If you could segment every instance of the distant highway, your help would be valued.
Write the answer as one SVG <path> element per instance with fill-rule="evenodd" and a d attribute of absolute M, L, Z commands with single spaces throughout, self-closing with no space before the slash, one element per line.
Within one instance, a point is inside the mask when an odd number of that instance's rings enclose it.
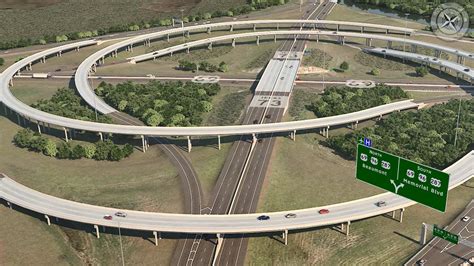
<path fill-rule="evenodd" d="M 474 256 L 474 250 L 470 247 L 461 244 L 455 245 L 438 237 L 434 237 L 432 240 L 413 256 L 410 260 L 405 263 L 405 265 L 417 265 L 419 261 L 423 259 L 426 261 L 425 265 L 459 265 Z M 452 233 L 457 234 L 462 238 L 474 242 L 474 198 L 460 214 L 456 216 L 452 222 L 444 229 Z M 471 218 L 467 221 L 461 221 L 464 216 L 468 216 Z M 429 222 L 428 220 L 424 222 Z"/>

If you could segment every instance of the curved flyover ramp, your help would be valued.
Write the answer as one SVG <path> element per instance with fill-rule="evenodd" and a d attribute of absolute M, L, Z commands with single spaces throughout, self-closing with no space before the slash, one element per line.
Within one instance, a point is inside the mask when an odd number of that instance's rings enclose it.
<path fill-rule="evenodd" d="M 150 231 L 189 233 L 208 233 L 212 234 L 225 233 L 246 233 L 269 232 L 310 228 L 343 223 L 371 217 L 413 205 L 416 203 L 392 193 L 385 193 L 362 199 L 327 206 L 282 212 L 266 213 L 271 219 L 263 222 L 256 219 L 260 214 L 218 215 L 199 215 L 155 213 L 127 210 L 127 218 L 116 217 L 112 220 L 106 220 L 102 217 L 122 210 L 85 204 L 66 200 L 44 194 L 26 187 L 4 176 L 0 180 L 0 198 L 29 210 L 54 217 L 88 224 L 112 227 L 118 227 L 118 221 L 121 228 Z M 449 189 L 456 187 L 468 180 L 474 175 L 474 151 L 471 151 L 457 162 L 443 170 L 451 175 Z M 322 208 L 326 208 L 331 210 L 330 214 L 320 215 L 317 211 Z M 289 212 L 297 214 L 296 219 L 287 219 L 283 216 Z M 384 201 L 388 204 L 383 207 L 378 207 L 373 203 Z"/>

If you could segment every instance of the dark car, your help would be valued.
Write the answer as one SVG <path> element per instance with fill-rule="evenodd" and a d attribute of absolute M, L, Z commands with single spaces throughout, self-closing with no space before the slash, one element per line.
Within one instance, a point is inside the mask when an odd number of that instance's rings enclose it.
<path fill-rule="evenodd" d="M 114 218 L 110 215 L 106 215 L 102 217 L 106 220 L 111 220 Z"/>
<path fill-rule="evenodd" d="M 285 215 L 285 218 L 295 218 L 298 216 L 294 213 L 289 213 Z"/>
<path fill-rule="evenodd" d="M 267 114 L 266 116 L 265 114 L 265 118 L 270 119 L 271 118 L 271 114 Z"/>
<path fill-rule="evenodd" d="M 257 140 L 258 143 L 262 143 L 263 141 L 263 139 L 261 138 Z"/>
<path fill-rule="evenodd" d="M 253 124 L 257 124 L 258 122 L 258 120 L 256 118 L 253 122 Z"/>
<path fill-rule="evenodd" d="M 257 219 L 257 220 L 262 221 L 268 220 L 271 218 L 267 215 L 260 215 L 262 216 L 258 216 Z"/>
<path fill-rule="evenodd" d="M 464 70 L 465 72 L 469 72 L 471 70 L 469 68 L 465 68 Z"/>
<path fill-rule="evenodd" d="M 320 214 L 328 214 L 330 211 L 327 209 L 321 209 L 317 212 Z"/>

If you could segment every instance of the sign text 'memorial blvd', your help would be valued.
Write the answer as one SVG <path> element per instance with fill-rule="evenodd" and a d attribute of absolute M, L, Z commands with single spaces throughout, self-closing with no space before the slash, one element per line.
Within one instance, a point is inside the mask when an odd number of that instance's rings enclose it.
<path fill-rule="evenodd" d="M 449 181 L 449 174 L 443 172 L 428 166 L 422 165 L 399 157 L 358 143 L 356 163 L 356 178 L 404 197 L 443 212 L 446 210 L 447 196 Z"/>

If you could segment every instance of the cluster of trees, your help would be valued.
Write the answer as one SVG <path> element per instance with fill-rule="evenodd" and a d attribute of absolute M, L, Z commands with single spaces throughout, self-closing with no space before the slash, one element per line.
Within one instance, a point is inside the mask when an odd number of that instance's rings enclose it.
<path fill-rule="evenodd" d="M 425 66 L 420 66 L 415 68 L 415 73 L 416 71 L 417 76 L 422 77 L 426 76 L 429 72 L 427 67 Z"/>
<path fill-rule="evenodd" d="M 211 101 L 211 97 L 217 94 L 220 90 L 219 84 L 200 84 L 189 82 L 185 83 L 181 82 L 169 82 L 163 83 L 156 81 L 152 81 L 146 84 L 136 84 L 129 82 L 114 85 L 102 82 L 96 90 L 97 95 L 101 96 L 107 103 L 122 111 L 139 118 L 145 123 L 150 126 L 183 126 L 200 125 L 202 121 L 201 115 L 205 112 L 210 112 L 213 107 Z"/>
<path fill-rule="evenodd" d="M 219 65 L 215 65 L 208 62 L 204 61 L 197 63 L 192 62 L 185 60 L 179 60 L 178 63 L 179 64 L 177 68 L 184 71 L 191 71 L 195 72 L 200 70 L 206 72 L 227 72 L 228 70 L 228 66 L 225 62 L 221 62 Z"/>
<path fill-rule="evenodd" d="M 340 69 L 343 71 L 347 71 L 349 68 L 349 63 L 345 61 L 343 61 L 340 65 Z"/>
<path fill-rule="evenodd" d="M 111 140 L 101 141 L 94 144 L 79 145 L 81 144 L 74 145 L 62 142 L 58 144 L 52 140 L 46 137 L 34 132 L 30 129 L 22 129 L 15 135 L 13 140 L 16 145 L 21 148 L 26 148 L 32 151 L 43 153 L 44 155 L 61 159 L 78 159 L 85 158 L 99 160 L 119 161 L 131 155 L 134 150 L 132 145 L 127 144 L 122 147 L 113 143 Z"/>
<path fill-rule="evenodd" d="M 471 26 L 474 25 L 474 2 L 471 0 L 458 0 L 454 1 L 450 0 L 435 0 L 437 1 L 429 0 L 350 0 L 353 2 L 361 4 L 373 5 L 398 11 L 404 13 L 409 13 L 419 15 L 428 18 L 430 17 L 436 7 L 440 4 L 450 2 L 455 2 L 463 6 L 469 15 L 470 21 Z"/>
<path fill-rule="evenodd" d="M 327 144 L 345 157 L 355 159 L 357 140 L 361 137 L 368 137 L 372 139 L 374 147 L 418 162 L 442 169 L 454 162 L 468 151 L 474 148 L 474 100 L 467 100 L 452 100 L 445 104 L 436 105 L 431 108 L 419 110 L 418 112 L 410 112 L 394 113 L 387 118 L 378 122 L 375 127 L 365 128 L 361 130 L 344 135 L 331 137 L 327 140 Z M 459 108 L 460 108 L 459 126 L 456 128 Z M 457 138 L 455 144 L 456 133 L 457 131 Z"/>
<path fill-rule="evenodd" d="M 149 21 L 144 21 L 128 23 L 120 25 L 116 25 L 106 28 L 80 32 L 73 32 L 65 34 L 53 35 L 49 35 L 38 38 L 24 38 L 10 41 L 0 42 L 0 50 L 5 50 L 14 48 L 25 47 L 38 44 L 43 44 L 59 42 L 63 42 L 69 40 L 75 40 L 83 38 L 87 38 L 104 35 L 112 33 L 131 31 L 136 31 L 142 29 L 146 29 L 151 27 L 168 26 L 172 25 L 172 18 L 156 18 Z M 240 6 L 231 8 L 225 11 L 219 10 L 204 13 L 200 12 L 187 16 L 183 17 L 183 22 L 185 23 L 203 20 L 208 20 L 212 18 L 227 16 L 231 17 L 249 13 L 255 10 L 264 9 L 268 7 L 285 4 L 289 2 L 289 0 L 248 0 L 247 4 Z"/>
<path fill-rule="evenodd" d="M 376 87 L 368 89 L 353 88 L 344 86 L 345 87 L 330 87 L 326 89 L 321 98 L 311 103 L 307 108 L 315 113 L 319 117 L 325 117 L 348 113 L 362 110 L 380 105 L 389 103 L 396 99 L 408 98 L 408 95 L 399 87 L 393 87 L 382 84 L 377 84 Z"/>
<path fill-rule="evenodd" d="M 72 89 L 62 88 L 57 91 L 50 99 L 43 99 L 32 105 L 35 108 L 43 111 L 61 116 L 70 118 L 83 120 L 88 121 L 96 121 L 96 112 L 86 104 L 80 96 L 76 95 Z M 104 123 L 111 123 L 111 119 L 108 117 L 97 113 L 97 121 Z"/>

